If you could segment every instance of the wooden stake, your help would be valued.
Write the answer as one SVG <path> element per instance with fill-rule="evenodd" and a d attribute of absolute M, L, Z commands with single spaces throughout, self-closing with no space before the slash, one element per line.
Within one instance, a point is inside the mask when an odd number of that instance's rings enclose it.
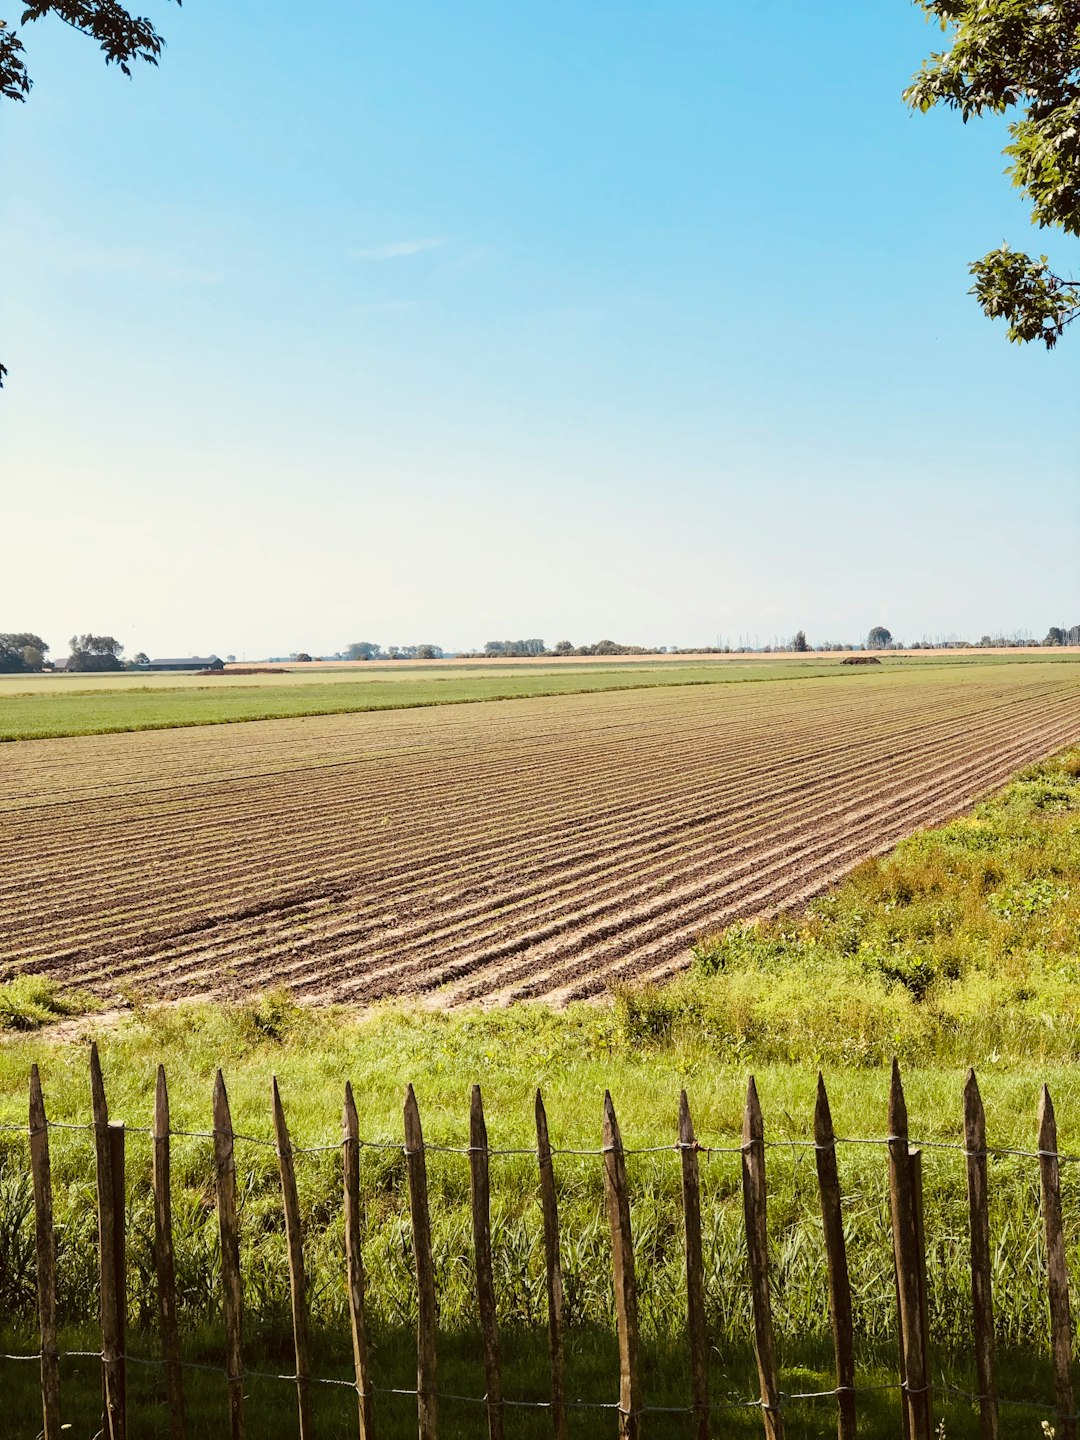
<path fill-rule="evenodd" d="M 559 1216 L 547 1119 L 541 1093 L 538 1088 L 535 1101 L 535 1114 L 544 1240 L 551 1382 L 551 1412 L 554 1440 L 569 1440 L 565 1393 L 564 1342 L 563 1337 L 563 1306 L 564 1298 L 561 1265 Z"/>
<path fill-rule="evenodd" d="M 102 1342 L 103 1400 L 103 1429 L 105 1440 L 126 1440 L 126 1412 L 121 1361 L 121 1317 L 117 1282 L 124 1260 L 116 1254 L 117 1222 L 117 1206 L 123 1207 L 124 1196 L 115 1194 L 113 1157 L 107 1104 L 96 1043 L 92 1043 L 90 1054 L 91 1090 L 95 1139 L 98 1206 L 100 1313 Z"/>
<path fill-rule="evenodd" d="M 931 1425 L 925 1341 L 920 1290 L 920 1260 L 911 1162 L 909 1153 L 907 1112 L 898 1065 L 894 1059 L 889 1100 L 889 1161 L 890 1195 L 899 1312 L 905 1433 L 913 1440 L 930 1440 Z"/>
<path fill-rule="evenodd" d="M 834 1344 L 838 1410 L 838 1440 L 855 1440 L 856 1429 L 855 1367 L 851 1294 L 836 1153 L 836 1145 L 830 1108 L 823 1076 L 819 1071 L 814 1121 L 817 1168 L 828 1270 L 829 1302 Z"/>
<path fill-rule="evenodd" d="M 405 1150 L 408 1172 L 413 1244 L 417 1278 L 418 1308 L 417 1348 L 417 1392 L 419 1440 L 437 1440 L 436 1345 L 437 1311 L 424 1143 L 419 1112 L 412 1084 L 407 1087 L 404 1105 Z"/>
<path fill-rule="evenodd" d="M 186 1431 L 177 1310 L 171 1204 L 170 1116 L 166 1077 L 163 1065 L 159 1065 L 157 1075 L 153 1139 L 152 1177 L 155 1217 L 155 1260 L 161 1340 L 164 1362 L 171 1440 L 185 1440 Z"/>
<path fill-rule="evenodd" d="M 313 1433 L 310 1409 L 310 1359 L 309 1322 L 299 1207 L 293 1153 L 276 1077 L 272 1078 L 272 1108 L 281 1182 L 288 1255 L 300 1440 L 312 1440 Z"/>
<path fill-rule="evenodd" d="M 1060 1166 L 1055 1113 L 1049 1090 L 1043 1085 L 1038 1114 L 1038 1142 L 1043 1213 L 1045 1229 L 1052 1353 L 1055 1378 L 1058 1440 L 1077 1440 L 1071 1373 L 1072 1328 L 1068 1280 L 1064 1243 L 1060 1187 Z"/>
<path fill-rule="evenodd" d="M 612 1242 L 614 1289 L 620 1365 L 619 1434 L 622 1440 L 638 1440 L 640 1429 L 638 1382 L 638 1311 L 628 1186 L 623 1145 L 610 1093 L 605 1090 L 603 1124 L 604 1173 L 608 1215 Z"/>
<path fill-rule="evenodd" d="M 360 1144 L 357 1112 L 350 1083 L 346 1082 L 343 1115 L 344 1216 L 346 1261 L 355 1376 L 358 1402 L 360 1440 L 375 1440 L 373 1396 L 368 1367 L 368 1351 L 365 1312 L 365 1282 L 362 1253 L 359 1159 Z"/>
<path fill-rule="evenodd" d="M 126 1256 L 126 1216 L 125 1125 L 120 1122 L 109 1122 L 109 1147 L 114 1203 L 114 1237 L 113 1250 L 116 1268 L 115 1282 L 119 1383 L 122 1402 L 123 1424 L 120 1434 L 126 1434 L 126 1335 L 127 1313 Z"/>
<path fill-rule="evenodd" d="M 928 1383 L 930 1378 L 929 1345 L 928 1289 L 924 1213 L 924 1197 L 922 1155 L 921 1150 L 909 1147 L 909 1166 L 915 1225 L 917 1275 L 919 1304 L 920 1332 L 923 1347 L 924 1373 Z M 927 1403 L 929 1407 L 929 1390 L 927 1390 Z"/>
<path fill-rule="evenodd" d="M 489 1440 L 504 1440 L 504 1414 L 500 1352 L 491 1246 L 489 1148 L 480 1087 L 474 1084 L 471 1095 L 470 1122 L 470 1169 L 473 1231 L 477 1286 L 478 1309 L 481 1325 L 486 1385 L 486 1404 Z"/>
<path fill-rule="evenodd" d="M 35 1212 L 36 1278 L 41 1354 L 40 1367 L 43 1420 L 42 1440 L 61 1440 L 58 1353 L 56 1250 L 47 1121 L 39 1075 L 38 1066 L 33 1064 L 30 1074 L 29 1113 L 30 1150 Z"/>
<path fill-rule="evenodd" d="M 745 1226 L 754 1320 L 754 1340 L 758 1369 L 763 1421 L 766 1440 L 782 1440 L 784 1432 L 778 1369 L 776 1359 L 769 1288 L 764 1137 L 762 1114 L 754 1077 L 749 1080 L 743 1127 L 742 1174 Z"/>
<path fill-rule="evenodd" d="M 679 1139 L 685 1236 L 688 1336 L 690 1355 L 692 1404 L 695 1414 L 694 1431 L 699 1440 L 709 1440 L 710 1426 L 708 1363 L 703 1262 L 698 1147 L 690 1113 L 686 1091 L 681 1090 L 679 1111 Z"/>
<path fill-rule="evenodd" d="M 982 1440 L 999 1440 L 1000 1426 L 997 1394 L 991 1273 L 985 1112 L 974 1070 L 969 1068 L 963 1096 L 973 1309 L 973 1326 L 977 1383 L 980 1396 L 980 1431 Z"/>
<path fill-rule="evenodd" d="M 242 1293 L 240 1269 L 236 1178 L 234 1152 L 234 1135 L 225 1083 L 220 1069 L 216 1072 L 213 1101 L 215 1172 L 220 1242 L 230 1420 L 231 1440 L 243 1440 L 245 1431 L 243 1362 L 242 1357 Z"/>

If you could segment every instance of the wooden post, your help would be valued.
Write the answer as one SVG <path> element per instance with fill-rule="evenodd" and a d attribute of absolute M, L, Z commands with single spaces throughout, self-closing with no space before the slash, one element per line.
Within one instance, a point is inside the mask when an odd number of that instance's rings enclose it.
<path fill-rule="evenodd" d="M 899 1312 L 905 1433 L 913 1440 L 930 1440 L 931 1425 L 925 1341 L 919 1278 L 921 1262 L 918 1245 L 916 1205 L 912 1182 L 912 1166 L 909 1152 L 907 1111 L 898 1065 L 894 1059 L 891 1079 L 888 1122 L 890 1197 Z"/>
<path fill-rule="evenodd" d="M 159 1318 L 169 1414 L 170 1440 L 185 1440 L 186 1431 L 177 1310 L 171 1204 L 170 1116 L 166 1077 L 163 1065 L 159 1065 L 157 1075 L 153 1137 L 152 1179 L 155 1216 L 155 1263 L 157 1282 Z"/>
<path fill-rule="evenodd" d="M 855 1369 L 852 1306 L 833 1124 L 824 1079 L 819 1071 L 814 1121 L 816 1166 L 818 1178 L 828 1270 L 829 1302 L 834 1344 L 838 1409 L 838 1440 L 855 1440 L 856 1426 Z"/>
<path fill-rule="evenodd" d="M 917 1272 L 920 1323 L 924 1360 L 924 1372 L 928 1385 L 930 1380 L 929 1343 L 928 1291 L 924 1209 L 924 1198 L 922 1156 L 921 1150 L 909 1147 L 909 1164 L 915 1224 Z M 926 1395 L 929 1406 L 929 1388 Z"/>
<path fill-rule="evenodd" d="M 500 1352 L 491 1246 L 489 1148 L 480 1087 L 474 1084 L 471 1095 L 470 1122 L 470 1170 L 473 1232 L 479 1318 L 481 1325 L 486 1387 L 486 1405 L 489 1440 L 504 1440 L 504 1414 Z"/>
<path fill-rule="evenodd" d="M 418 1108 L 412 1084 L 407 1087 L 404 1106 L 405 1153 L 407 1162 L 414 1255 L 417 1275 L 418 1310 L 417 1345 L 417 1395 L 419 1440 L 437 1440 L 436 1299 L 424 1142 Z"/>
<path fill-rule="evenodd" d="M 357 1112 L 350 1084 L 346 1081 L 343 1114 L 343 1163 L 345 1244 L 349 1306 L 353 1346 L 354 1368 L 358 1402 L 360 1440 L 374 1440 L 374 1426 L 373 1395 L 368 1366 L 368 1354 L 365 1309 L 365 1282 L 362 1253 L 359 1159 L 360 1142 Z"/>
<path fill-rule="evenodd" d="M 114 1237 L 113 1250 L 116 1268 L 115 1292 L 116 1296 L 118 1359 L 120 1390 L 123 1401 L 124 1426 L 121 1433 L 126 1434 L 126 1336 L 127 1314 L 126 1253 L 126 1218 L 125 1127 L 122 1122 L 109 1122 L 110 1165 L 112 1173 L 112 1190 L 114 1201 Z"/>
<path fill-rule="evenodd" d="M 299 1208 L 293 1153 L 276 1077 L 272 1078 L 272 1108 L 281 1182 L 289 1267 L 292 1322 L 293 1327 L 299 1430 L 300 1440 L 312 1440 L 313 1433 L 310 1409 L 310 1361 L 309 1322 Z"/>
<path fill-rule="evenodd" d="M 963 1101 L 969 1219 L 973 1310 L 973 1326 L 977 1382 L 980 1398 L 980 1431 L 982 1440 L 999 1440 L 999 1414 L 997 1393 L 991 1276 L 985 1112 L 974 1070 L 969 1069 L 963 1095 Z"/>
<path fill-rule="evenodd" d="M 243 1440 L 245 1431 L 243 1362 L 242 1357 L 242 1292 L 240 1271 L 234 1136 L 228 1099 L 221 1069 L 216 1072 L 213 1102 L 215 1173 L 221 1256 L 223 1303 L 226 1343 L 226 1369 L 228 1380 L 231 1440 Z"/>
<path fill-rule="evenodd" d="M 695 1413 L 694 1432 L 699 1440 L 709 1440 L 710 1426 L 708 1363 L 703 1265 L 698 1147 L 690 1113 L 686 1091 L 681 1090 L 679 1111 L 679 1140 L 685 1237 L 688 1337 L 690 1354 L 692 1407 Z"/>
<path fill-rule="evenodd" d="M 1055 1378 L 1058 1440 L 1077 1440 L 1071 1373 L 1072 1328 L 1067 1270 L 1065 1254 L 1060 1189 L 1060 1166 L 1055 1113 L 1049 1090 L 1043 1085 L 1038 1114 L 1038 1142 L 1043 1214 L 1045 1230 L 1052 1354 Z"/>
<path fill-rule="evenodd" d="M 754 1320 L 754 1341 L 758 1370 L 763 1421 L 766 1440 L 782 1440 L 784 1432 L 778 1368 L 776 1360 L 769 1287 L 768 1262 L 765 1161 L 763 1119 L 755 1082 L 752 1076 L 749 1080 L 743 1127 L 742 1176 L 745 1226 Z"/>
<path fill-rule="evenodd" d="M 605 1091 L 603 1121 L 603 1148 L 606 1197 L 612 1244 L 614 1289 L 620 1365 L 619 1440 L 638 1440 L 640 1433 L 638 1363 L 638 1320 L 636 1284 L 628 1186 L 623 1145 L 610 1093 Z"/>
<path fill-rule="evenodd" d="M 61 1440 L 58 1357 L 57 1295 L 56 1286 L 56 1251 L 47 1120 L 37 1064 L 32 1064 L 30 1075 L 29 1114 L 29 1134 L 35 1210 L 36 1282 L 41 1352 L 40 1367 L 43 1420 L 42 1440 Z"/>
<path fill-rule="evenodd" d="M 559 1216 L 547 1119 L 541 1093 L 538 1088 L 535 1101 L 535 1114 L 545 1257 L 551 1384 L 551 1412 L 554 1440 L 568 1440 L 568 1426 L 565 1399 L 565 1378 L 563 1324 L 563 1287 L 561 1267 Z"/>
<path fill-rule="evenodd" d="M 105 1440 L 126 1440 L 126 1411 L 121 1360 L 122 1333 L 120 1307 L 121 1299 L 117 1287 L 118 1276 L 122 1273 L 123 1257 L 116 1254 L 118 1205 L 122 1210 L 124 1201 L 123 1192 L 117 1195 L 114 1188 L 113 1142 L 111 1138 L 107 1104 L 96 1043 L 92 1043 L 90 1054 L 91 1089 L 95 1140 L 98 1207 L 100 1312 L 102 1343 L 103 1401 L 103 1429 Z"/>

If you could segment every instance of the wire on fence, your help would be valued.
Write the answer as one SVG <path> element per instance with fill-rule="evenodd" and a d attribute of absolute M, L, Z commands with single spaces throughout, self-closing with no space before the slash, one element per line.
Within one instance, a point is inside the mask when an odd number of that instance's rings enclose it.
<path fill-rule="evenodd" d="M 904 1138 L 913 1148 L 951 1152 L 966 1157 L 1041 1159 L 1055 1157 L 1059 1164 L 1080 1164 L 1080 1155 L 1041 1149 L 994 1146 L 973 1150 L 958 1142 Z M 692 1146 L 677 1142 L 643 1147 L 624 1146 L 622 1153 L 628 1157 L 692 1151 L 707 1159 L 720 1155 L 743 1155 L 751 1148 L 749 1144 L 711 1145 L 697 1140 Z M 839 1146 L 888 1146 L 901 1137 L 889 1136 L 837 1136 L 828 1144 L 794 1138 L 763 1141 L 767 1150 L 803 1149 L 813 1151 L 827 1151 Z M 550 1152 L 553 1157 L 601 1158 L 610 1153 L 610 1147 L 553 1146 Z M 344 1141 L 336 1140 L 308 1145 L 291 1144 L 293 1155 L 340 1153 Z M 476 1152 L 476 1146 L 454 1145 L 424 1140 L 423 1152 L 467 1156 Z M 410 1152 L 401 1141 L 360 1138 L 358 1142 L 361 1149 L 392 1151 L 407 1156 Z M 536 1157 L 536 1147 L 489 1147 L 486 1153 L 492 1158 Z M 94 1122 L 69 1122 L 49 1118 L 47 1131 L 60 1130 L 94 1133 Z M 234 1141 L 247 1143 L 276 1152 L 277 1143 L 274 1139 L 235 1131 L 232 1136 Z M 169 1133 L 174 1138 L 213 1140 L 219 1131 L 172 1128 Z M 0 1131 L 27 1136 L 35 1133 L 26 1124 L 1 1122 Z M 127 1134 L 155 1135 L 152 1127 L 124 1124 Z"/>

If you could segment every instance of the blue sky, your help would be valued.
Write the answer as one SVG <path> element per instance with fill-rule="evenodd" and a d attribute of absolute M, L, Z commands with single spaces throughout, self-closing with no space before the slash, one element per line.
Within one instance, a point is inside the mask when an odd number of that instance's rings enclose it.
<path fill-rule="evenodd" d="M 856 638 L 877 622 L 910 639 L 1080 621 L 1077 412 L 1080 335 L 1053 354 L 1010 346 L 967 296 L 966 263 L 1005 238 L 1077 268 L 1074 244 L 1034 232 L 1002 173 L 1002 126 L 907 113 L 899 92 L 938 35 L 905 0 L 613 2 L 325 4 L 302 11 L 270 0 L 150 6 L 169 43 L 161 65 L 125 80 L 84 40 L 51 21 L 28 28 L 31 100 L 0 109 L 2 315 L 0 351 L 12 374 L 0 402 L 0 454 L 10 535 L 0 576 L 0 629 L 36 629 L 62 651 L 73 630 L 105 630 L 148 652 L 323 653 L 358 639 L 464 647 L 512 635 L 683 645 L 808 632 L 811 639 Z"/>

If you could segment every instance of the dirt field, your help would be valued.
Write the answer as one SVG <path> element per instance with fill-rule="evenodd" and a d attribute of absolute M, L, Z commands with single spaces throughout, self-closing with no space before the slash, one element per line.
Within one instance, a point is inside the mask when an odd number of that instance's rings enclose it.
<path fill-rule="evenodd" d="M 0 966 L 5 976 L 28 970 L 55 974 L 110 998 L 123 995 L 229 995 L 282 983 L 309 999 L 366 1000 L 424 994 L 437 1004 L 593 996 L 621 978 L 664 975 L 686 963 L 688 944 L 726 921 L 806 899 L 858 861 L 921 825 L 954 815 L 1025 762 L 1080 738 L 1080 669 L 1027 662 L 914 672 L 873 671 L 803 680 L 564 696 L 475 705 L 15 743 L 0 747 Z"/>

